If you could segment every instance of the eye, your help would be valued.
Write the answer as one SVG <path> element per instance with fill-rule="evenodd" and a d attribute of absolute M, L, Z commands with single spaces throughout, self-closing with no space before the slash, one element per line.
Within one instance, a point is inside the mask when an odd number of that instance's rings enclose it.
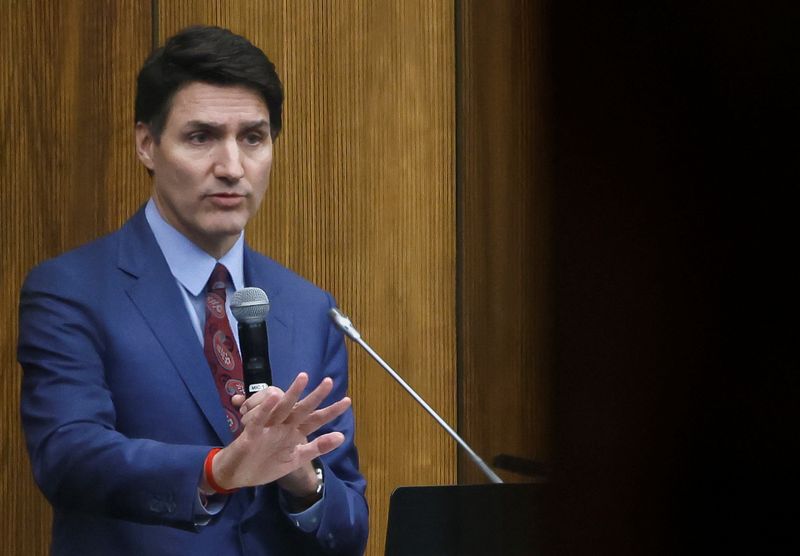
<path fill-rule="evenodd" d="M 264 140 L 264 136 L 260 133 L 255 132 L 251 132 L 246 134 L 244 138 L 245 143 L 250 146 L 256 146 L 261 144 Z"/>
<path fill-rule="evenodd" d="M 197 131 L 191 133 L 188 137 L 190 142 L 196 145 L 200 145 L 204 144 L 208 142 L 210 138 L 208 133 L 204 131 Z"/>

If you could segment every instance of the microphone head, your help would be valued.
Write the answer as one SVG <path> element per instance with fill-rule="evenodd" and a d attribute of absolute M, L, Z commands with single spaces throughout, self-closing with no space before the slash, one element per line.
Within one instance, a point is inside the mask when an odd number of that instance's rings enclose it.
<path fill-rule="evenodd" d="M 232 314 L 239 323 L 255 323 L 266 320 L 270 305 L 267 295 L 262 289 L 255 287 L 245 287 L 235 292 L 232 298 L 230 306 Z"/>

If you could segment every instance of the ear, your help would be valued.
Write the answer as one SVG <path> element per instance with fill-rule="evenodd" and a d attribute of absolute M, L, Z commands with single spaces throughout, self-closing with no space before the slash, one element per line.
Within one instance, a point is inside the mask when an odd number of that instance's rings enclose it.
<path fill-rule="evenodd" d="M 135 134 L 136 152 L 139 159 L 149 171 L 154 170 L 154 163 L 153 152 L 156 142 L 152 134 L 148 125 L 142 122 L 137 122 L 135 128 Z"/>

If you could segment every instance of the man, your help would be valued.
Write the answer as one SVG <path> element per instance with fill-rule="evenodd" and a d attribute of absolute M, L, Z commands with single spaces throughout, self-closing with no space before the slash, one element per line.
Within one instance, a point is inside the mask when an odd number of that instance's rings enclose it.
<path fill-rule="evenodd" d="M 364 551 L 367 533 L 367 507 L 353 439 L 353 417 L 347 397 L 347 357 L 341 335 L 331 326 L 326 313 L 334 304 L 332 297 L 269 259 L 250 250 L 244 242 L 243 227 L 258 209 L 269 182 L 273 142 L 281 129 L 282 86 L 270 60 L 247 40 L 221 28 L 195 27 L 180 32 L 150 56 L 139 73 L 136 104 L 136 147 L 139 158 L 153 178 L 152 199 L 117 232 L 38 266 L 29 275 L 21 293 L 19 359 L 24 369 L 21 410 L 34 476 L 54 508 L 52 554 L 178 555 L 199 554 L 358 554 Z M 265 289 L 271 302 L 268 325 L 274 385 L 244 400 L 236 327 L 229 310 L 232 292 L 246 285 Z"/>

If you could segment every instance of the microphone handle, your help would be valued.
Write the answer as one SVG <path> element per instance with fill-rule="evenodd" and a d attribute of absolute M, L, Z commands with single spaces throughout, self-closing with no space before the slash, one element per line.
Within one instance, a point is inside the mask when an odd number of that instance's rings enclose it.
<path fill-rule="evenodd" d="M 360 333 L 352 334 L 345 332 L 351 339 L 356 342 L 404 388 L 439 424 L 467 453 L 473 461 L 483 472 L 492 483 L 503 483 L 502 479 L 492 470 L 456 432 L 429 406 L 415 390 L 402 379 L 394 369 L 390 366 L 361 338 Z"/>
<path fill-rule="evenodd" d="M 259 391 L 267 388 L 272 382 L 272 373 L 269 358 L 266 322 L 263 320 L 259 322 L 238 322 L 239 342 L 241 350 L 245 388 L 245 394 L 247 398 Z"/>

